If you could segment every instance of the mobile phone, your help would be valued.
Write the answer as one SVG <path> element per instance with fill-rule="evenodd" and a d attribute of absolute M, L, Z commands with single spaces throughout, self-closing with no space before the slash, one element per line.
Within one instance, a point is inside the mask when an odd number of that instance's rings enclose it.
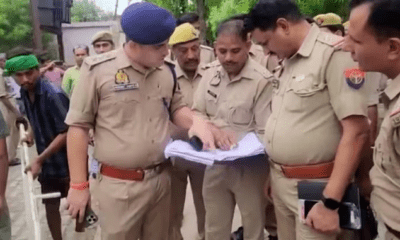
<path fill-rule="evenodd" d="M 84 221 L 81 223 L 79 223 L 78 217 L 76 220 L 75 232 L 84 232 L 84 229 L 89 227 L 96 223 L 98 221 L 98 217 L 92 209 L 88 206 L 87 207 L 85 213 Z"/>

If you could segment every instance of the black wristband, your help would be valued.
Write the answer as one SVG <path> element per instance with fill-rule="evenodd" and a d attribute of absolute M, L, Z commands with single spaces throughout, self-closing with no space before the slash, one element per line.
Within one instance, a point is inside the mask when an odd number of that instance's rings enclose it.
<path fill-rule="evenodd" d="M 326 198 L 325 196 L 322 196 L 321 202 L 322 201 L 325 207 L 331 210 L 335 210 L 339 208 L 341 204 L 341 203 L 335 200 L 330 198 Z"/>

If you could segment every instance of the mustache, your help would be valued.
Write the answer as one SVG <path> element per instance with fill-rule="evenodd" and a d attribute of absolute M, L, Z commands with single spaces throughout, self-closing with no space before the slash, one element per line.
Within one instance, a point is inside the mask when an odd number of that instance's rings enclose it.
<path fill-rule="evenodd" d="M 234 65 L 238 63 L 230 61 L 229 61 L 224 63 L 226 65 Z"/>
<path fill-rule="evenodd" d="M 193 59 L 195 60 L 191 60 L 185 61 L 186 64 L 195 63 L 199 63 L 199 60 L 197 59 Z"/>

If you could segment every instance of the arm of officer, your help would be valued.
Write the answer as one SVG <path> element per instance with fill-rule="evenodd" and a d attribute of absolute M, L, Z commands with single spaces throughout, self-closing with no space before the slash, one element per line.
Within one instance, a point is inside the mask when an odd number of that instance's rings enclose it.
<path fill-rule="evenodd" d="M 87 155 L 89 135 L 89 129 L 94 127 L 93 126 L 98 108 L 99 100 L 95 74 L 90 69 L 90 65 L 85 61 L 82 66 L 81 71 L 80 80 L 72 94 L 71 98 L 69 111 L 65 121 L 69 126 L 67 137 L 67 150 L 71 184 L 78 184 L 87 182 L 88 176 L 88 160 Z M 86 207 L 90 200 L 90 196 L 89 189 L 79 190 L 70 187 L 67 200 L 68 204 L 68 211 L 73 218 L 79 217 L 79 221 L 82 222 L 84 217 Z"/>
<path fill-rule="evenodd" d="M 8 109 L 14 113 L 17 117 L 22 117 L 21 113 L 19 111 L 10 101 L 7 96 L 8 94 L 5 87 L 5 79 L 0 74 L 0 100 L 6 107 Z"/>
<path fill-rule="evenodd" d="M 332 57 L 326 72 L 326 79 L 332 107 L 342 126 L 342 136 L 338 146 L 334 162 L 334 167 L 331 176 L 323 193 L 326 198 L 330 198 L 341 201 L 354 173 L 358 166 L 362 150 L 368 140 L 369 126 L 367 119 L 367 106 L 365 80 L 361 81 L 357 81 L 357 79 L 346 79 L 345 73 L 351 71 L 357 73 L 356 63 L 352 61 L 349 53 L 341 52 L 335 52 Z M 339 231 L 339 217 L 337 212 L 326 208 L 320 201 L 311 210 L 306 220 L 306 224 L 318 231 L 325 233 L 335 232 Z M 349 77 L 353 74 L 347 74 Z"/>

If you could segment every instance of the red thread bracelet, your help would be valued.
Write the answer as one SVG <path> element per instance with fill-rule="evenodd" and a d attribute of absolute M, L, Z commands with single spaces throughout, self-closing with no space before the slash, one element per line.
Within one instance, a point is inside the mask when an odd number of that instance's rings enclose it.
<path fill-rule="evenodd" d="M 88 181 L 86 182 L 78 183 L 76 184 L 70 183 L 70 188 L 77 190 L 84 190 L 88 188 L 89 188 L 89 183 Z"/>

